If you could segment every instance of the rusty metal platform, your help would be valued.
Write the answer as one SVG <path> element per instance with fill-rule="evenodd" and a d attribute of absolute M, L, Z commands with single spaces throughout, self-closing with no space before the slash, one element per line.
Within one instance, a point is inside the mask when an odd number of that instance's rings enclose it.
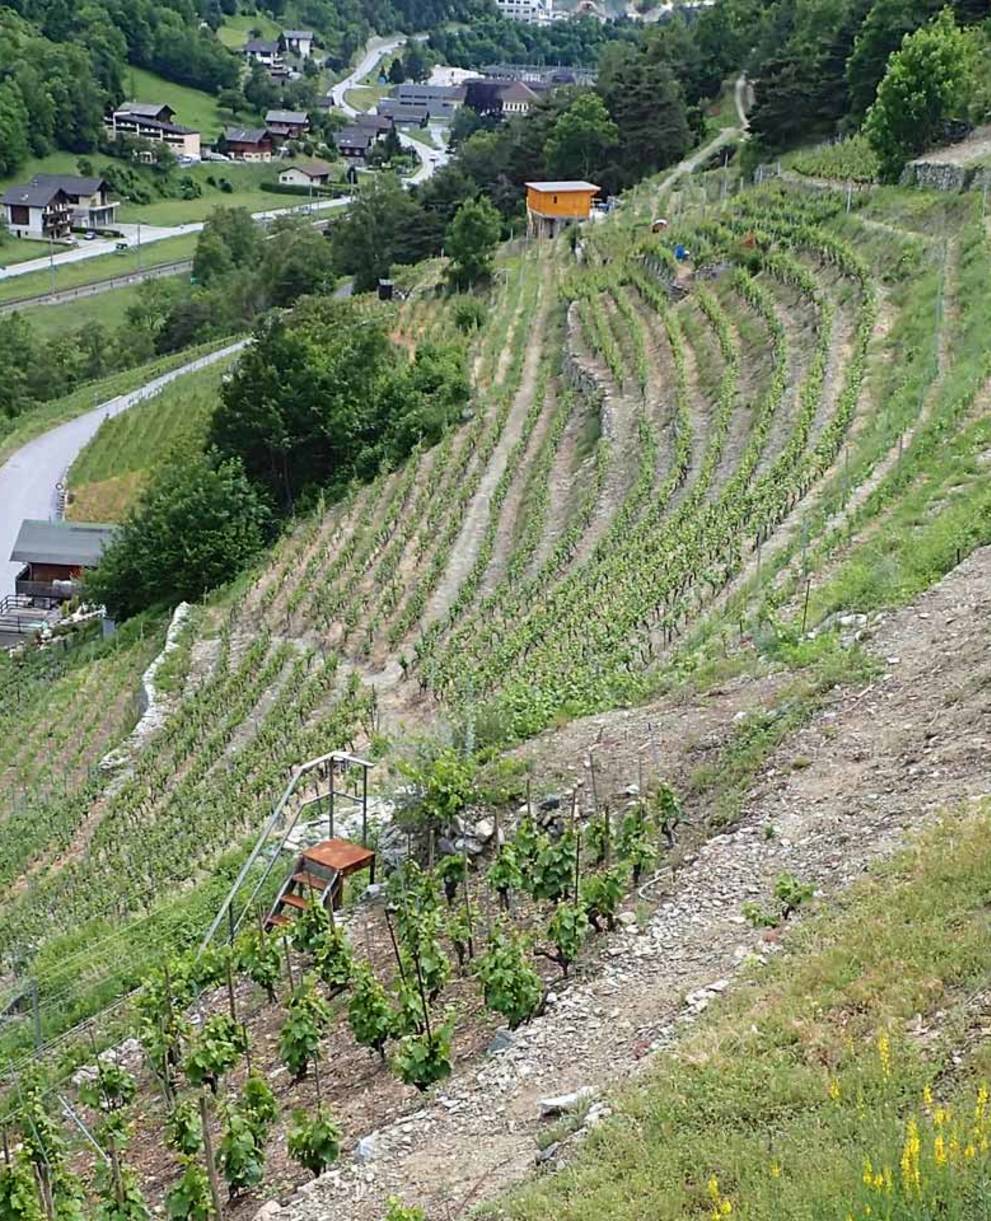
<path fill-rule="evenodd" d="M 336 871 L 342 878 L 365 868 L 370 868 L 374 880 L 375 851 L 350 841 L 335 838 L 322 841 L 302 853 L 303 859 L 323 868 Z"/>

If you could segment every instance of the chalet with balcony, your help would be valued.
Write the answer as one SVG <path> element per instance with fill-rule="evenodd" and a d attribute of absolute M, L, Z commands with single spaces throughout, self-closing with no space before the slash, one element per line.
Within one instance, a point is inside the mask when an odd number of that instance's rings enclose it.
<path fill-rule="evenodd" d="M 109 138 L 116 140 L 121 137 L 126 137 L 164 143 L 177 156 L 197 160 L 201 159 L 201 139 L 199 131 L 174 123 L 175 110 L 167 104 L 130 102 L 113 111 L 106 123 Z"/>
<path fill-rule="evenodd" d="M 72 227 L 90 230 L 108 228 L 114 225 L 119 202 L 110 198 L 110 188 L 103 178 L 71 175 L 48 175 L 40 174 L 31 179 L 31 186 L 53 186 L 61 189 L 66 196 L 72 208 Z"/>
<path fill-rule="evenodd" d="M 60 241 L 70 237 L 72 224 L 73 206 L 62 188 L 49 182 L 41 184 L 32 183 L 9 188 L 0 199 L 3 210 L 3 219 L 9 231 L 18 238 Z"/>
<path fill-rule="evenodd" d="M 84 573 L 96 566 L 117 528 L 113 525 L 27 519 L 22 522 L 10 559 L 25 565 L 15 578 L 15 596 L 28 599 L 36 606 L 50 607 L 79 594 Z"/>
<path fill-rule="evenodd" d="M 255 129 L 231 127 L 225 129 L 222 139 L 223 150 L 231 159 L 255 162 L 271 162 L 274 144 L 272 136 L 265 128 Z"/>
<path fill-rule="evenodd" d="M 266 130 L 276 143 L 292 139 L 301 139 L 309 131 L 310 123 L 308 113 L 277 109 L 272 109 L 265 114 L 265 126 Z"/>
<path fill-rule="evenodd" d="M 336 146 L 342 158 L 353 163 L 363 164 L 376 139 L 376 133 L 366 128 L 348 127 L 337 132 L 334 137 Z"/>

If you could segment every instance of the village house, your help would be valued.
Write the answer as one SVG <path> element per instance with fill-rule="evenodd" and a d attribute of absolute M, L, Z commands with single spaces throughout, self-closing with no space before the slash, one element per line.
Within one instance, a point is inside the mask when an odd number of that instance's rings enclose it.
<path fill-rule="evenodd" d="M 552 0 L 496 0 L 497 8 L 502 16 L 525 24 L 548 25 L 558 16 L 568 16 L 565 12 L 555 14 Z"/>
<path fill-rule="evenodd" d="M 354 163 L 363 163 L 376 139 L 376 133 L 366 128 L 348 127 L 337 132 L 334 137 L 336 147 L 343 158 Z"/>
<path fill-rule="evenodd" d="M 426 126 L 429 116 L 427 107 L 423 104 L 414 105 L 401 103 L 396 98 L 386 97 L 379 101 L 376 108 L 378 115 L 389 118 L 395 126 Z"/>
<path fill-rule="evenodd" d="M 265 125 L 268 132 L 277 142 L 286 139 L 298 139 L 303 137 L 309 129 L 310 124 L 308 113 L 293 111 L 274 109 L 267 111 L 265 117 Z"/>
<path fill-rule="evenodd" d="M 66 196 L 72 208 L 72 223 L 75 228 L 96 229 L 111 227 L 115 222 L 119 202 L 110 198 L 110 188 L 103 178 L 72 175 L 50 175 L 38 174 L 31 179 L 31 185 L 52 186 L 60 188 Z"/>
<path fill-rule="evenodd" d="M 528 236 L 543 237 L 554 237 L 564 226 L 590 218 L 592 198 L 601 191 L 599 186 L 580 180 L 526 182 L 527 226 Z"/>
<path fill-rule="evenodd" d="M 531 87 L 521 81 L 515 81 L 499 86 L 499 96 L 503 116 L 519 116 L 526 115 L 538 100 L 538 96 Z"/>
<path fill-rule="evenodd" d="M 114 110 L 105 125 L 111 140 L 122 136 L 164 143 L 176 156 L 197 160 L 201 159 L 201 140 L 199 131 L 174 123 L 175 110 L 167 104 L 129 102 Z"/>
<path fill-rule="evenodd" d="M 465 100 L 465 89 L 461 86 L 441 86 L 411 83 L 396 85 L 391 91 L 390 95 L 400 106 L 409 106 L 424 107 L 429 118 L 450 119 Z"/>
<path fill-rule="evenodd" d="M 333 168 L 325 162 L 317 160 L 312 160 L 305 162 L 300 162 L 285 168 L 279 173 L 278 180 L 280 184 L 309 187 L 326 185 L 330 180 Z"/>
<path fill-rule="evenodd" d="M 0 199 L 4 212 L 4 221 L 9 231 L 16 237 L 59 241 L 70 237 L 72 221 L 72 205 L 66 193 L 60 187 L 50 184 L 29 184 L 9 188 Z"/>
<path fill-rule="evenodd" d="M 22 524 L 9 559 L 26 565 L 15 577 L 15 592 L 22 597 L 30 598 L 35 605 L 50 606 L 67 600 L 79 593 L 82 574 L 97 565 L 116 528 L 111 525 L 27 519 Z"/>
<path fill-rule="evenodd" d="M 269 69 L 281 64 L 280 41 L 254 38 L 246 42 L 243 49 L 243 54 L 248 60 L 256 62 Z"/>
<path fill-rule="evenodd" d="M 367 112 L 359 112 L 348 126 L 373 132 L 378 136 L 383 135 L 395 126 L 392 118 L 386 115 Z"/>
<path fill-rule="evenodd" d="M 312 31 L 298 30 L 285 30 L 281 32 L 280 43 L 280 50 L 308 59 L 312 53 L 314 35 Z"/>
<path fill-rule="evenodd" d="M 222 140 L 222 150 L 231 158 L 237 160 L 261 162 L 271 161 L 273 150 L 273 138 L 267 130 L 233 127 L 224 129 Z"/>

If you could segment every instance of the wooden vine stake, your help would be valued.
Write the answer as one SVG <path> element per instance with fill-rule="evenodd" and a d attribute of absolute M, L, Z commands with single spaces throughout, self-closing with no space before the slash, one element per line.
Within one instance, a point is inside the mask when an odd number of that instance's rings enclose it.
<path fill-rule="evenodd" d="M 206 1094 L 201 1090 L 199 1097 L 201 1123 L 207 1172 L 213 1204 L 217 1218 L 222 1221 L 223 1212 L 212 1137 L 209 1125 L 209 1112 Z"/>

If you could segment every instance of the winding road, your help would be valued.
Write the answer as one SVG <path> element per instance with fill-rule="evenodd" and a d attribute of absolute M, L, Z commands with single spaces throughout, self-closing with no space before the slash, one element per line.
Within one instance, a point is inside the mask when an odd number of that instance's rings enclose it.
<path fill-rule="evenodd" d="M 0 599 L 14 592 L 15 577 L 22 565 L 8 560 L 23 519 L 50 519 L 57 515 L 57 486 L 80 451 L 96 433 L 102 422 L 155 395 L 178 378 L 209 366 L 242 349 L 249 340 L 242 339 L 163 374 L 135 390 L 109 400 L 78 417 L 44 433 L 17 450 L 0 469 Z"/>

